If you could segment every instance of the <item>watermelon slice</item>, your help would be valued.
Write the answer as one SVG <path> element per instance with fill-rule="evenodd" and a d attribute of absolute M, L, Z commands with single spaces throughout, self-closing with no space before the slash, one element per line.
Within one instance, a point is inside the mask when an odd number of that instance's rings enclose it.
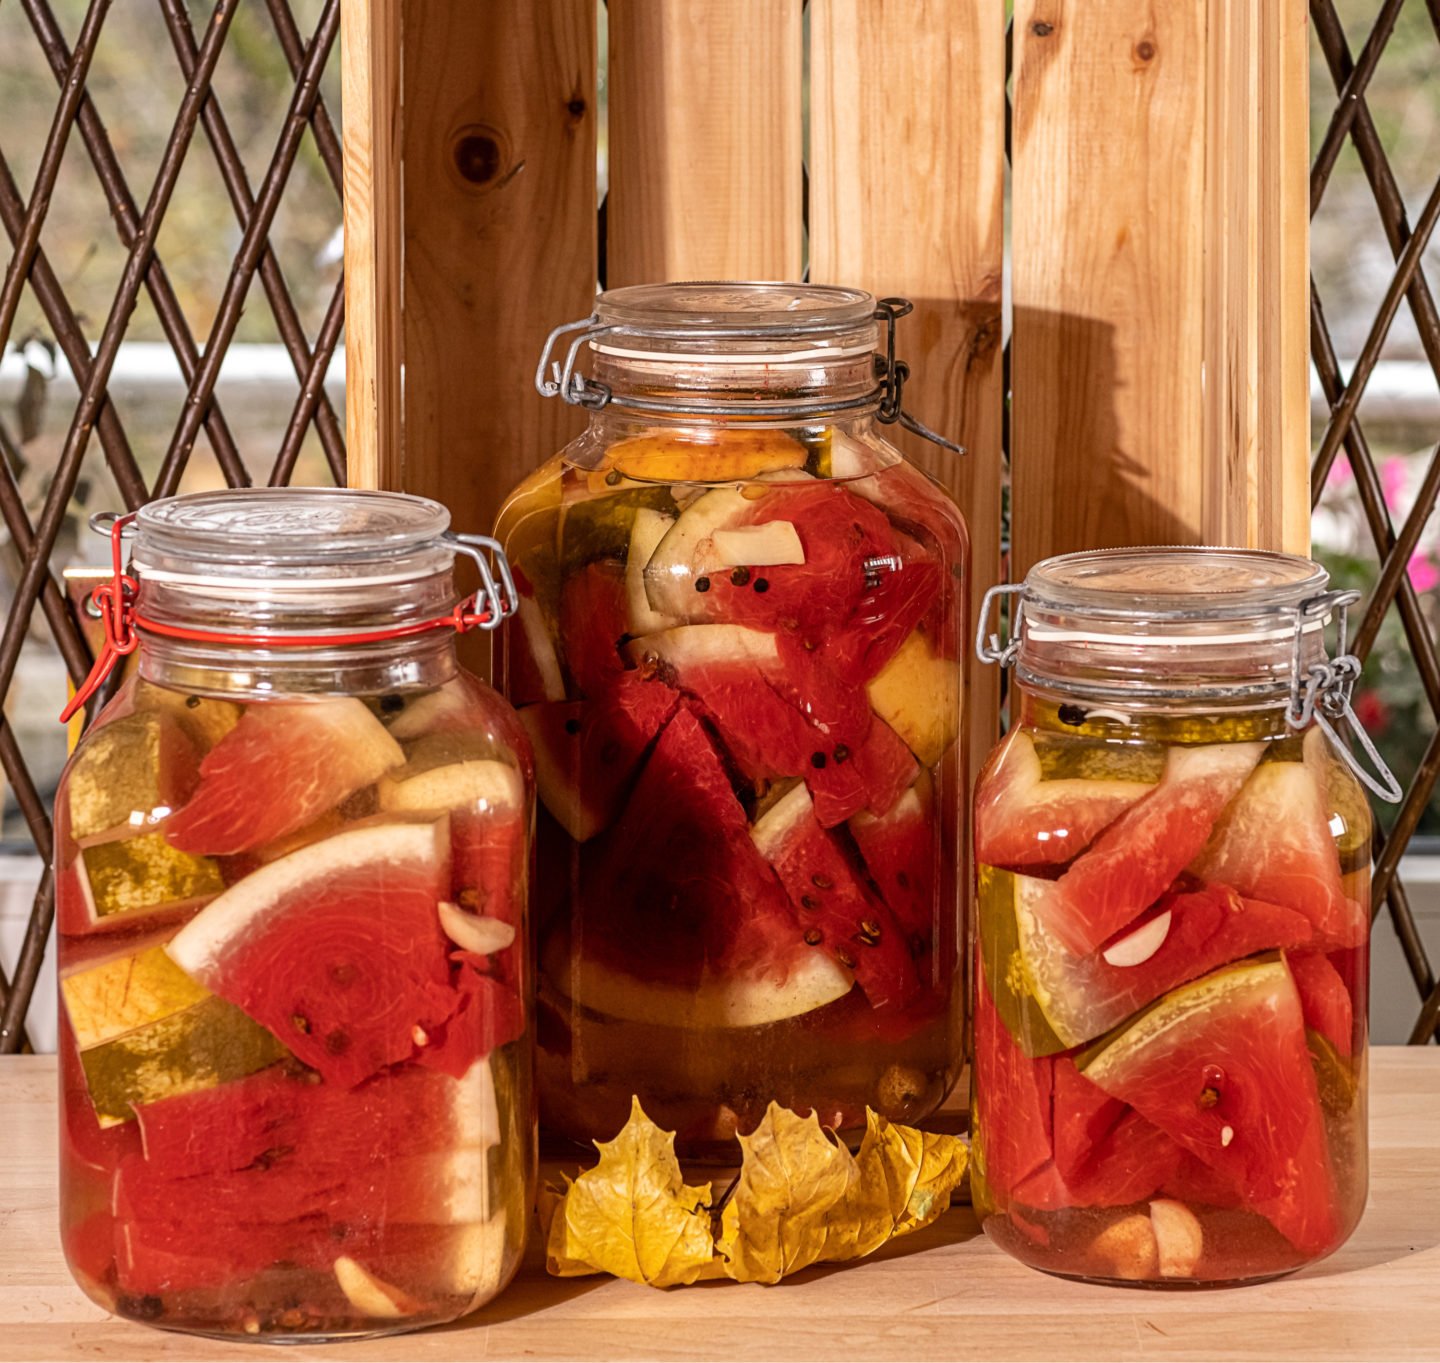
<path fill-rule="evenodd" d="M 674 1027 L 699 1034 L 720 1029 L 760 1027 L 805 1015 L 845 999 L 854 990 L 855 977 L 827 953 L 813 950 L 795 958 L 783 975 L 713 974 L 696 985 L 676 985 L 636 977 L 571 949 L 567 933 L 555 932 L 545 948 L 542 973 L 546 982 L 571 1003 L 597 1014 L 653 1026 Z M 773 940 L 777 958 L 783 960 L 791 948 L 788 934 L 778 933 Z"/>
<path fill-rule="evenodd" d="M 1133 921 L 1161 896 L 1204 844 L 1223 809 L 1239 790 L 1262 754 L 1263 743 L 1170 748 L 1164 774 L 1159 785 L 1114 821 L 1060 879 L 1061 892 L 1049 925 L 1071 951 L 1088 955 Z"/>
<path fill-rule="evenodd" d="M 428 1031 L 425 1047 L 417 1055 L 418 1063 L 458 1079 L 493 1051 L 523 1036 L 526 1028 L 526 1009 L 520 993 L 522 975 L 514 968 L 492 975 L 489 958 L 464 950 L 451 953 L 458 968 L 455 984 L 460 1000 L 459 1006 L 440 1028 Z"/>
<path fill-rule="evenodd" d="M 1052 1163 L 1054 1151 L 1053 1126 L 1054 1062 L 1050 1057 L 1028 1058 L 1010 1035 L 993 1003 L 983 970 L 975 970 L 974 1065 L 975 1160 L 985 1182 L 1007 1202 L 1025 1180 Z"/>
<path fill-rule="evenodd" d="M 1295 982 L 1282 958 L 1269 958 L 1228 966 L 1174 992 L 1081 1062 L 1082 1073 L 1106 1092 L 1127 1103 L 1238 1189 L 1247 1208 L 1265 1217 L 1303 1254 L 1318 1254 L 1333 1248 L 1339 1233 L 1335 1185 L 1315 1077 L 1306 1045 L 1305 1023 Z"/>
<path fill-rule="evenodd" d="M 947 942 L 955 937 L 955 924 L 937 921 L 936 888 L 939 868 L 932 794 L 928 781 L 917 782 L 882 816 L 863 811 L 850 819 L 848 824 L 869 873 L 902 930 L 912 937 L 928 941 L 938 932 Z"/>
<path fill-rule="evenodd" d="M 1022 1181 L 1014 1192 L 1015 1200 L 1037 1211 L 1058 1211 L 1072 1208 L 1124 1206 L 1150 1198 L 1173 1174 L 1183 1154 L 1171 1137 L 1133 1110 L 1124 1110 L 1117 1123 L 1092 1146 L 1086 1159 L 1064 1176 L 1056 1164 L 1047 1164 Z M 1060 1098 L 1057 1091 L 1055 1117 L 1057 1129 L 1061 1120 Z"/>
<path fill-rule="evenodd" d="M 463 909 L 517 926 L 524 900 L 527 865 L 525 832 L 527 808 L 524 783 L 517 769 L 496 760 L 467 760 L 414 773 L 406 766 L 381 780 L 378 792 L 380 809 L 389 812 L 439 815 L 449 813 L 453 900 Z"/>
<path fill-rule="evenodd" d="M 1306 1025 L 1323 1035 L 1343 1058 L 1349 1058 L 1354 1052 L 1354 1011 L 1352 999 L 1343 979 L 1329 959 L 1322 954 L 1307 952 L 1288 952 L 1286 958 L 1299 993 Z"/>
<path fill-rule="evenodd" d="M 68 816 L 68 835 L 79 842 L 107 840 L 149 829 L 189 798 L 197 783 L 200 760 L 197 748 L 178 719 L 166 711 L 149 710 L 102 722 L 86 736 L 66 771 L 63 807 Z"/>
<path fill-rule="evenodd" d="M 636 671 L 624 674 L 603 696 L 590 701 L 529 706 L 518 713 L 534 751 L 539 795 L 546 809 L 577 842 L 586 842 L 613 823 L 649 747 L 677 709 L 681 698 L 673 689 Z"/>
<path fill-rule="evenodd" d="M 750 829 L 754 844 L 776 872 L 789 897 L 807 944 L 827 951 L 845 969 L 853 972 L 873 1009 L 902 1008 L 920 989 L 907 935 L 884 904 L 867 891 L 835 838 L 817 821 L 809 791 L 801 783 L 783 797 Z"/>
<path fill-rule="evenodd" d="M 381 823 L 355 828 L 297 851 L 254 872 L 215 900 L 180 931 L 166 949 L 182 969 L 284 1039 L 294 1053 L 333 1083 L 351 1087 L 387 1065 L 411 1058 L 417 1048 L 416 1028 L 426 1033 L 444 1023 L 461 1003 L 451 981 L 436 908 L 450 890 L 449 824 L 444 819 L 431 823 Z"/>
<path fill-rule="evenodd" d="M 642 507 L 636 511 L 626 558 L 625 583 L 628 614 L 627 623 L 629 634 L 637 637 L 671 628 L 683 623 L 679 618 L 652 610 L 645 589 L 644 571 L 655 550 L 675 523 L 675 517 L 654 509 Z"/>
<path fill-rule="evenodd" d="M 806 958 L 825 955 L 807 944 L 784 889 L 751 840 L 745 814 L 733 792 L 720 756 L 697 717 L 682 707 L 662 733 L 618 825 L 590 847 L 585 879 L 598 895 L 579 924 L 571 950 L 581 965 L 569 967 L 574 986 L 591 998 L 597 966 L 634 980 L 705 993 L 721 987 L 724 1007 L 737 1017 L 767 1016 L 817 997 L 810 989 L 798 993 L 787 984 Z M 849 990 L 848 972 L 826 971 L 831 999 Z"/>
<path fill-rule="evenodd" d="M 540 604 L 521 589 L 517 611 L 518 627 L 503 631 L 501 651 L 505 695 L 517 706 L 536 702 L 560 702 L 566 698 L 566 690 L 554 644 Z"/>
<path fill-rule="evenodd" d="M 827 639 L 821 650 L 825 663 L 849 685 L 864 685 L 883 670 L 939 600 L 943 579 L 942 566 L 931 558 L 906 554 L 899 568 L 886 568 L 873 575 L 851 618 Z"/>
<path fill-rule="evenodd" d="M 1339 862 L 1314 759 L 1302 762 L 1266 761 L 1255 770 L 1195 861 L 1192 870 L 1204 879 L 1230 885 L 1245 895 L 1284 905 L 1304 914 L 1314 925 L 1318 946 L 1327 949 L 1359 945 L 1368 935 L 1369 922 L 1362 906 L 1344 895 Z"/>
<path fill-rule="evenodd" d="M 566 665 L 582 696 L 596 697 L 621 676 L 626 666 L 618 650 L 628 638 L 629 623 L 623 565 L 612 559 L 592 561 L 567 578 L 561 590 L 559 621 Z"/>
<path fill-rule="evenodd" d="M 353 792 L 372 783 L 405 760 L 401 747 L 361 701 L 349 698 L 296 701 L 267 701 L 250 706 L 235 726 L 204 758 L 200 767 L 201 780 L 191 800 L 165 822 L 165 834 L 171 845 L 183 851 L 219 856 L 247 852 L 308 825 Z"/>
<path fill-rule="evenodd" d="M 139 1112 L 145 1152 L 122 1161 L 113 1195 L 120 1228 L 116 1257 L 121 1287 L 129 1291 L 170 1291 L 227 1284 L 282 1263 L 327 1272 L 339 1255 L 364 1253 L 368 1263 L 472 1238 L 469 1229 L 494 1217 L 486 1152 L 500 1141 L 500 1125 L 491 1070 L 481 1063 L 458 1081 L 408 1066 L 344 1092 L 285 1065 L 199 1095 L 148 1105 Z M 408 1280 L 439 1291 L 442 1275 Z M 225 1235 L 210 1233 L 218 1221 Z"/>
<path fill-rule="evenodd" d="M 1017 728 L 1006 740 L 979 783 L 974 810 L 975 859 L 990 866 L 1019 868 L 1068 862 L 1086 849 L 1103 830 L 1155 788 L 1146 783 L 1121 780 L 1043 779 L 1041 763 L 1031 736 Z"/>
<path fill-rule="evenodd" d="M 1151 936 L 1139 960 L 1112 947 L 1081 956 L 1070 952 L 1061 940 L 1057 923 L 1069 909 L 1062 896 L 1063 883 L 1000 872 L 997 877 L 1009 881 L 1025 983 L 1053 1032 L 1067 1048 L 1098 1037 L 1171 988 L 1230 961 L 1268 950 L 1304 944 L 1310 937 L 1309 920 L 1289 909 L 1243 898 L 1224 887 L 1206 887 L 1194 892 L 1167 892 L 1143 922 L 1160 930 L 1153 934 L 1132 926 L 1126 940 Z"/>

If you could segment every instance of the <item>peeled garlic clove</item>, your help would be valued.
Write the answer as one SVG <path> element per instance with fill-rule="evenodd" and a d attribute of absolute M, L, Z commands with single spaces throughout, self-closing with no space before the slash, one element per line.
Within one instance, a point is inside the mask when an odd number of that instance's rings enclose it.
<path fill-rule="evenodd" d="M 1168 1199 L 1160 1199 L 1150 1203 L 1150 1217 L 1157 1246 L 1159 1270 L 1163 1277 L 1193 1277 L 1203 1251 L 1203 1230 L 1197 1217 L 1184 1203 Z"/>
<path fill-rule="evenodd" d="M 471 914 L 452 903 L 442 901 L 438 907 L 440 922 L 444 932 L 457 947 L 481 955 L 488 955 L 508 947 L 514 942 L 515 930 L 513 926 L 499 919 Z"/>
<path fill-rule="evenodd" d="M 1156 1233 L 1150 1217 L 1137 1213 L 1125 1217 L 1105 1228 L 1092 1243 L 1091 1250 L 1114 1277 L 1129 1280 L 1143 1280 L 1153 1278 L 1157 1273 L 1158 1253 Z"/>
<path fill-rule="evenodd" d="M 394 1319 L 415 1314 L 422 1309 L 421 1305 L 400 1290 L 374 1276 L 357 1261 L 347 1256 L 340 1256 L 334 1261 L 333 1268 L 339 1286 L 353 1307 L 363 1315 L 378 1319 Z"/>
<path fill-rule="evenodd" d="M 1107 963 L 1119 967 L 1136 966 L 1150 959 L 1160 948 L 1168 937 L 1172 919 L 1171 911 L 1167 910 L 1148 921 L 1131 933 L 1117 941 L 1103 951 L 1103 957 Z"/>

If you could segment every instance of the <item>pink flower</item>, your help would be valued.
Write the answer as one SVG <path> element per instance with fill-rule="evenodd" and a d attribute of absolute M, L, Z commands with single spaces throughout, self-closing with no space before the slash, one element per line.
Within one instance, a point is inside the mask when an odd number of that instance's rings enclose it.
<path fill-rule="evenodd" d="M 1340 457 L 1333 462 L 1325 480 L 1327 489 L 1339 488 L 1353 482 L 1354 478 L 1353 472 L 1347 459 Z"/>
<path fill-rule="evenodd" d="M 1440 567 L 1425 552 L 1418 552 L 1410 559 L 1407 570 L 1414 589 L 1419 593 L 1429 592 L 1440 584 Z"/>
<path fill-rule="evenodd" d="M 1356 694 L 1353 703 L 1353 709 L 1356 719 L 1370 736 L 1378 736 L 1384 732 L 1390 722 L 1387 708 L 1374 690 L 1363 690 Z"/>
<path fill-rule="evenodd" d="M 1386 504 L 1392 511 L 1398 511 L 1402 500 L 1407 490 L 1408 472 L 1405 461 L 1400 456 L 1394 456 L 1383 461 L 1380 470 L 1383 496 Z"/>

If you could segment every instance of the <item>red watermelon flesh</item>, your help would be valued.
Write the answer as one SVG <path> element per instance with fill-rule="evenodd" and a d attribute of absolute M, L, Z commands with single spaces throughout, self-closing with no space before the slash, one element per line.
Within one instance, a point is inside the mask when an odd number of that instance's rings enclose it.
<path fill-rule="evenodd" d="M 432 823 L 384 823 L 355 828 L 307 846 L 254 872 L 213 901 L 174 938 L 166 950 L 185 971 L 275 1033 L 300 1059 L 334 1083 L 351 1087 L 387 1065 L 411 1058 L 416 1049 L 415 1030 L 435 1030 L 460 1006 L 445 954 L 449 945 L 438 923 L 437 903 L 451 892 L 448 820 Z"/>
<path fill-rule="evenodd" d="M 1169 914 L 1169 926 L 1158 949 L 1136 965 L 1111 964 L 1101 950 L 1081 957 L 1069 952 L 1061 941 L 1057 921 L 1068 911 L 1058 883 L 1030 877 L 1015 876 L 1017 935 L 1031 988 L 1053 1031 L 1069 1047 L 1098 1037 L 1175 986 L 1226 963 L 1263 951 L 1300 945 L 1309 940 L 1310 924 L 1303 916 L 1283 907 L 1245 899 L 1222 887 L 1204 887 L 1192 892 L 1169 892 L 1162 896 L 1144 922 Z"/>
<path fill-rule="evenodd" d="M 864 811 L 851 818 L 848 826 L 859 848 L 867 870 L 903 931 L 928 941 L 936 931 L 937 850 L 932 799 L 928 789 L 916 783 L 886 813 L 877 816 Z M 952 935 L 942 930 L 942 938 Z"/>
<path fill-rule="evenodd" d="M 632 670 L 619 677 L 604 695 L 590 701 L 535 704 L 518 712 L 534 750 L 538 788 L 544 805 L 577 841 L 587 841 L 614 822 L 649 746 L 674 713 L 681 699 L 672 688 Z"/>
<path fill-rule="evenodd" d="M 978 787 L 974 811 L 975 855 L 978 862 L 995 867 L 1013 868 L 1062 864 L 1082 853 L 1110 824 L 1156 788 L 1140 782 L 1079 779 L 1045 780 L 1033 740 L 1026 732 L 1015 729 L 991 763 Z"/>
<path fill-rule="evenodd" d="M 1089 1158 L 1065 1177 L 1054 1163 L 1045 1165 L 1023 1181 L 1015 1191 L 1016 1201 L 1036 1210 L 1052 1211 L 1081 1207 L 1118 1207 L 1150 1198 L 1172 1174 L 1183 1154 L 1171 1137 L 1133 1110 L 1123 1110 L 1123 1115 L 1090 1152 Z M 1056 1122 L 1061 1119 L 1057 1105 Z"/>
<path fill-rule="evenodd" d="M 418 1063 L 459 1080 L 478 1059 L 522 1036 L 526 1027 L 525 1010 L 519 991 L 520 973 L 509 969 L 492 975 L 488 958 L 464 951 L 452 952 L 458 971 L 456 982 L 461 1001 L 455 1013 L 432 1035 L 417 1056 Z"/>
<path fill-rule="evenodd" d="M 1027 1058 L 1006 1029 L 989 994 L 983 969 L 977 960 L 974 974 L 976 1002 L 974 1024 L 975 1073 L 974 1097 L 979 1134 L 981 1171 L 987 1183 L 1009 1201 L 1024 1180 L 1051 1163 L 1053 1156 L 1053 1058 Z"/>
<path fill-rule="evenodd" d="M 877 675 L 896 653 L 904 640 L 934 606 L 942 587 L 943 571 L 939 562 L 905 553 L 901 567 L 878 570 L 849 620 L 827 640 L 821 653 L 827 665 L 849 685 L 860 687 Z"/>
<path fill-rule="evenodd" d="M 1220 1171 L 1212 1168 L 1187 1150 L 1180 1150 L 1178 1162 L 1160 1189 L 1161 1195 L 1195 1206 L 1205 1206 L 1226 1209 L 1238 1209 L 1242 1204 L 1242 1199 L 1230 1178 Z"/>
<path fill-rule="evenodd" d="M 405 761 L 401 747 L 362 702 L 351 698 L 297 701 L 270 701 L 248 705 L 235 727 L 202 759 L 200 783 L 191 799 L 164 823 L 167 841 L 180 850 L 209 855 L 227 855 L 250 851 L 309 825 L 353 793 Z"/>
<path fill-rule="evenodd" d="M 811 797 L 803 785 L 798 785 L 768 810 L 751 831 L 752 840 L 778 876 L 809 944 L 827 949 L 844 968 L 852 970 L 873 1009 L 901 1008 L 919 992 L 919 981 L 907 938 L 885 905 L 866 890 L 836 839 L 817 822 Z"/>
<path fill-rule="evenodd" d="M 805 556 L 804 564 L 757 567 L 745 576 L 714 575 L 707 598 L 707 616 L 800 636 L 817 645 L 855 613 L 867 591 L 864 562 L 869 557 L 894 555 L 896 547 L 893 529 L 882 511 L 834 482 L 808 482 L 774 488 L 753 503 L 753 509 L 735 523 L 738 528 L 785 520 L 794 525 Z"/>
<path fill-rule="evenodd" d="M 497 810 L 489 811 L 458 811 L 450 815 L 452 867 L 451 891 L 454 902 L 471 911 L 515 925 L 520 923 L 526 874 L 525 816 L 521 810 Z"/>
<path fill-rule="evenodd" d="M 1323 1116 L 1307 1043 L 1300 999 L 1287 966 L 1280 958 L 1265 958 L 1224 968 L 1173 993 L 1084 1062 L 1084 1074 L 1113 1097 L 1123 1100 L 1236 1187 L 1247 1208 L 1267 1218 L 1301 1252 L 1314 1255 L 1332 1248 L 1339 1230 L 1334 1179 L 1327 1149 Z"/>
<path fill-rule="evenodd" d="M 714 974 L 783 972 L 787 959 L 807 950 L 783 888 L 752 843 L 744 810 L 735 796 L 722 759 L 698 718 L 682 707 L 662 733 L 620 821 L 610 833 L 587 849 L 593 859 L 585 881 L 609 892 L 586 914 L 577 950 L 634 977 L 680 985 L 697 985 Z"/>
<path fill-rule="evenodd" d="M 824 827 L 834 827 L 863 810 L 885 815 L 918 778 L 920 768 L 909 748 L 890 726 L 877 716 L 872 718 L 866 738 L 842 762 L 830 757 L 823 768 L 813 768 L 805 775 L 815 801 L 815 816 Z"/>
<path fill-rule="evenodd" d="M 1304 952 L 1290 952 L 1285 956 L 1299 994 L 1306 1025 L 1324 1035 L 1342 1056 L 1348 1058 L 1354 1053 L 1354 1012 L 1351 996 L 1342 978 L 1330 960 L 1323 954 Z"/>
<path fill-rule="evenodd" d="M 242 1171 L 278 1154 L 317 1168 L 330 1164 L 347 1166 L 371 1163 L 402 1155 L 421 1155 L 487 1142 L 494 1135 L 487 1112 L 488 1077 L 477 1069 L 459 1081 L 411 1066 L 398 1067 L 349 1090 L 321 1082 L 315 1074 L 285 1063 L 216 1087 L 136 1106 L 143 1160 L 161 1177 L 181 1179 Z"/>
<path fill-rule="evenodd" d="M 623 564 L 615 560 L 600 560 L 591 562 L 567 578 L 561 590 L 559 621 L 567 667 L 582 696 L 597 697 L 624 672 L 625 665 L 618 649 L 628 637 L 628 613 Z"/>
<path fill-rule="evenodd" d="M 1073 1178 L 1093 1159 L 1095 1151 L 1128 1111 L 1125 1104 L 1107 1094 L 1078 1071 L 1073 1060 L 1067 1057 L 1057 1057 L 1054 1062 L 1054 1163 L 1062 1178 Z"/>
<path fill-rule="evenodd" d="M 1240 893 L 1283 905 L 1304 914 L 1315 926 L 1319 946 L 1331 948 L 1354 946 L 1363 941 L 1369 928 L 1364 908 L 1344 895 L 1337 852 L 1329 827 L 1322 790 L 1310 762 L 1266 762 L 1254 771 L 1198 856 L 1192 869 L 1206 880 L 1234 886 Z"/>
<path fill-rule="evenodd" d="M 1081 954 L 1093 952 L 1156 901 L 1204 845 L 1221 812 L 1238 791 L 1262 754 L 1262 743 L 1170 748 L 1161 783 L 1114 821 L 1059 880 L 1062 899 L 1050 925 L 1071 951 Z"/>

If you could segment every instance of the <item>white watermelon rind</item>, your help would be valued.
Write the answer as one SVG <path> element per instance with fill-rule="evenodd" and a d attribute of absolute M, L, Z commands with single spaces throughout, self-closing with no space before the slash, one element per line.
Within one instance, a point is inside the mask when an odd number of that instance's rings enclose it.
<path fill-rule="evenodd" d="M 263 930 L 263 920 L 307 884 L 341 872 L 410 863 L 424 867 L 428 875 L 449 866 L 449 818 L 443 817 L 432 822 L 401 822 L 370 824 L 348 830 L 306 846 L 256 870 L 213 900 L 173 938 L 165 949 L 177 965 L 205 984 L 214 976 L 224 951 Z"/>

